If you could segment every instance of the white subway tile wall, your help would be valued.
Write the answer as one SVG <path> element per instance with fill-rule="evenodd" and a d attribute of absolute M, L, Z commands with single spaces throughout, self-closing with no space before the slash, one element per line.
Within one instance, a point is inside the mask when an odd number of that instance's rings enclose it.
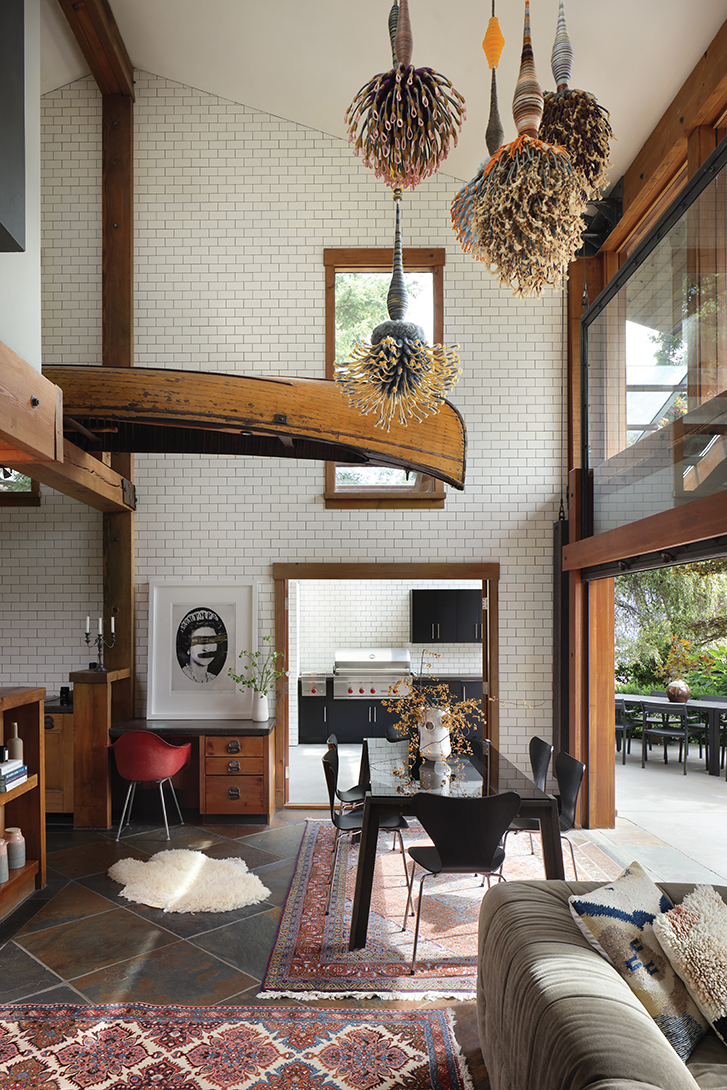
<path fill-rule="evenodd" d="M 185 456 L 135 456 L 138 710 L 143 715 L 146 700 L 148 578 L 257 576 L 259 583 L 259 635 L 273 633 L 273 561 L 322 562 L 499 561 L 502 749 L 526 768 L 529 737 L 551 733 L 551 540 L 562 489 L 562 307 L 560 294 L 518 301 L 487 270 L 463 254 L 451 229 L 449 205 L 464 181 L 440 173 L 403 198 L 404 245 L 444 247 L 445 343 L 458 344 L 464 374 L 451 396 L 468 427 L 468 461 L 465 493 L 448 490 L 445 511 L 325 511 L 323 463 Z M 135 362 L 137 366 L 324 377 L 324 247 L 391 246 L 395 221 L 391 195 L 342 140 L 143 72 L 135 73 Z M 45 489 L 41 508 L 6 512 L 2 528 L 2 683 L 46 685 L 52 692 L 87 660 L 80 627 L 87 613 L 98 615 L 101 601 L 101 514 Z M 89 77 L 43 97 L 43 362 L 99 364 L 101 356 L 101 100 Z"/>
<path fill-rule="evenodd" d="M 427 673 L 482 675 L 482 645 L 477 643 L 419 644 L 410 642 L 410 589 L 462 588 L 481 588 L 481 581 L 462 581 L 450 582 L 417 580 L 405 581 L 353 580 L 303 580 L 298 583 L 298 597 L 300 640 L 300 672 L 332 673 L 336 649 L 349 648 L 409 648 L 413 670 L 418 673 L 422 663 L 422 652 L 433 667 Z"/>

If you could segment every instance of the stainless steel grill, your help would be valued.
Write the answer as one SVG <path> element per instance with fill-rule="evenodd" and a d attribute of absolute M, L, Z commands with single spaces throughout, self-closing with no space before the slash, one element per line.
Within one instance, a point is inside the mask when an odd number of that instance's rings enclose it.
<path fill-rule="evenodd" d="M 333 695 L 335 699 L 363 700 L 407 695 L 409 686 L 404 683 L 412 676 L 409 649 L 389 648 L 354 648 L 336 650 L 334 666 Z M 390 692 L 397 682 L 401 683 L 397 692 Z"/>

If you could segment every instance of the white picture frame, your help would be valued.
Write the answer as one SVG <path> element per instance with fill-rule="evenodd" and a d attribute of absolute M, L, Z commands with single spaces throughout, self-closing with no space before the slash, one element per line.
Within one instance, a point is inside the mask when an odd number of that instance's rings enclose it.
<path fill-rule="evenodd" d="M 252 715 L 252 689 L 241 690 L 227 674 L 230 667 L 238 672 L 240 650 L 257 651 L 257 582 L 250 577 L 214 581 L 176 578 L 149 581 L 149 664 L 147 694 L 147 719 L 250 719 Z"/>

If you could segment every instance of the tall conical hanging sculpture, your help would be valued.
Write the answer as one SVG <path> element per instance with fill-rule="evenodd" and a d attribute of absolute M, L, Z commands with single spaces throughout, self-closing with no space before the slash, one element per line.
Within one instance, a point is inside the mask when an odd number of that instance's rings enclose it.
<path fill-rule="evenodd" d="M 490 113 L 485 135 L 485 144 L 491 157 L 504 142 L 504 132 L 499 112 L 496 78 L 496 71 L 504 43 L 498 20 L 495 15 L 495 0 L 492 0 L 492 13 L 482 45 L 491 72 Z M 476 236 L 473 230 L 472 215 L 476 199 L 484 178 L 484 173 L 488 160 L 486 159 L 480 166 L 475 177 L 460 190 L 452 202 L 450 211 L 454 230 L 465 253 L 469 253 L 477 259 L 481 256 Z"/>
<path fill-rule="evenodd" d="M 475 197 L 472 218 L 475 243 L 480 259 L 493 265 L 503 284 L 508 284 L 517 296 L 538 295 L 546 285 L 559 287 L 581 241 L 583 203 L 581 185 L 563 148 L 539 140 L 537 134 L 542 113 L 543 95 L 536 76 L 530 31 L 529 0 L 525 0 L 524 33 L 520 72 L 513 100 L 513 115 L 519 135 L 516 140 L 501 147 L 485 167 L 482 184 Z"/>
<path fill-rule="evenodd" d="M 551 57 L 551 67 L 557 91 L 545 93 L 543 115 L 538 134 L 542 140 L 565 147 L 574 169 L 579 174 L 586 198 L 597 198 L 606 182 L 610 151 L 610 140 L 613 134 L 608 118 L 609 114 L 589 92 L 569 88 L 573 62 L 573 52 L 567 29 L 564 6 L 564 0 L 560 0 L 556 34 Z"/>
<path fill-rule="evenodd" d="M 394 419 L 405 426 L 411 417 L 419 421 L 436 412 L 449 390 L 456 382 L 461 372 L 456 347 L 448 349 L 440 345 L 428 346 L 422 327 L 404 320 L 409 303 L 403 272 L 399 204 L 402 196 L 401 189 L 395 189 L 393 195 L 396 206 L 396 227 L 392 277 L 387 298 L 388 319 L 372 330 L 371 343 L 359 342 L 353 346 L 350 360 L 343 364 L 336 363 L 335 378 L 347 396 L 351 405 L 357 407 L 364 416 L 376 411 L 379 415 L 376 425 L 389 430 Z"/>
<path fill-rule="evenodd" d="M 354 143 L 355 155 L 363 154 L 364 164 L 369 167 L 392 188 L 414 188 L 423 180 L 435 172 L 448 153 L 451 139 L 456 145 L 458 133 L 465 115 L 464 100 L 447 78 L 429 68 L 414 68 L 411 64 L 413 42 L 407 0 L 400 0 L 394 48 L 394 66 L 388 72 L 377 75 L 358 92 L 345 114 L 350 143 Z"/>

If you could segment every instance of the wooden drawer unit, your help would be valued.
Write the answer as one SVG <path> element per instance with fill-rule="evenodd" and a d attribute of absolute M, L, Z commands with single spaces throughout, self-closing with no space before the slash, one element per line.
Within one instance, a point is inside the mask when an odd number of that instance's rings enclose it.
<path fill-rule="evenodd" d="M 239 736 L 207 735 L 200 739 L 201 754 L 200 769 L 200 811 L 204 814 L 244 815 L 259 814 L 269 818 L 274 810 L 272 772 L 271 766 L 273 747 L 269 736 Z"/>
<path fill-rule="evenodd" d="M 46 811 L 52 813 L 72 813 L 74 809 L 73 788 L 74 774 L 73 759 L 73 713 L 62 714 L 45 712 L 44 717 L 45 755 L 45 799 Z"/>
<path fill-rule="evenodd" d="M 259 736 L 247 737 L 225 736 L 205 736 L 204 741 L 204 752 L 206 757 L 222 757 L 226 756 L 251 758 L 263 756 L 267 739 Z"/>
<path fill-rule="evenodd" d="M 264 801 L 264 776 L 222 776 L 208 777 L 205 788 L 206 813 L 233 814 L 262 814 L 266 812 Z"/>

